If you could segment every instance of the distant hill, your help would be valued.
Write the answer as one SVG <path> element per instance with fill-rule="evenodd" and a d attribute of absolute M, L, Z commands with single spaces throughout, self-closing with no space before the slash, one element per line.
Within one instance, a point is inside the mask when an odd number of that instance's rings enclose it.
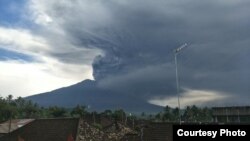
<path fill-rule="evenodd" d="M 55 106 L 72 107 L 73 107 L 79 104 L 85 105 L 90 107 L 90 111 L 94 110 L 99 111 L 103 111 L 107 109 L 109 109 L 113 110 L 122 108 L 123 109 L 129 112 L 134 112 L 138 113 L 145 112 L 158 112 L 162 110 L 162 107 L 157 106 L 153 105 L 142 99 L 128 95 L 115 93 L 111 91 L 105 90 L 98 87 L 97 86 L 96 82 L 91 80 L 86 80 L 71 86 L 62 88 L 49 92 L 34 95 L 24 98 L 30 100 L 31 100 L 37 103 L 41 106 L 45 106 L 45 107 L 57 105 Z"/>

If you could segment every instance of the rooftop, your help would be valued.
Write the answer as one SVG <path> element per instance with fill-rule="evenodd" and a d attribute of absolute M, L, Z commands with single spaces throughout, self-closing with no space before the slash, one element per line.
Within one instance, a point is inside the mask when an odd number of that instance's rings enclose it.
<path fill-rule="evenodd" d="M 4 122 L 0 124 L 0 134 L 5 134 L 13 131 L 18 129 L 31 122 L 35 120 L 33 119 L 15 119 L 13 120 Z"/>

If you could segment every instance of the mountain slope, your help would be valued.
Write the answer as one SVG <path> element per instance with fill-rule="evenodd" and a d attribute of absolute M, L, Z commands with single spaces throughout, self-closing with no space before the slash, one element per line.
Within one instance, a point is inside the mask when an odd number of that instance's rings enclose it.
<path fill-rule="evenodd" d="M 161 108 L 163 107 L 156 106 L 148 103 L 144 100 L 137 97 L 133 97 L 128 95 L 122 94 L 118 94 L 111 91 L 105 90 L 98 87 L 97 86 L 96 82 L 91 80 L 86 80 L 71 86 L 62 88 L 49 92 L 39 94 L 26 97 L 26 99 L 31 100 L 39 104 L 39 105 L 47 107 L 48 106 L 52 106 L 54 105 L 68 107 L 73 107 L 79 104 L 85 105 L 90 107 L 89 111 L 90 110 L 102 111 L 107 109 L 111 109 L 113 110 L 121 108 L 127 111 L 131 112 L 135 112 L 139 113 L 144 112 L 157 112 L 163 109 Z"/>

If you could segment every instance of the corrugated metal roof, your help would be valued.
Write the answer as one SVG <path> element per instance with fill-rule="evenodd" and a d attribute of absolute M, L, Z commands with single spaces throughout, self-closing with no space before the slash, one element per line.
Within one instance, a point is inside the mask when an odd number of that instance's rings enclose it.
<path fill-rule="evenodd" d="M 26 141 L 65 141 L 68 139 L 72 139 L 73 136 L 74 141 L 75 141 L 76 138 L 79 125 L 79 118 L 60 118 L 58 119 L 35 119 L 35 120 L 16 130 L 10 133 L 9 135 L 7 134 L 1 137 L 0 136 L 0 141 L 17 141 L 18 139 L 22 139 Z"/>
<path fill-rule="evenodd" d="M 11 132 L 31 122 L 35 120 L 33 119 L 13 119 L 15 120 L 11 120 L 11 124 L 10 121 L 10 120 L 0 124 L 0 134 L 3 134 Z"/>

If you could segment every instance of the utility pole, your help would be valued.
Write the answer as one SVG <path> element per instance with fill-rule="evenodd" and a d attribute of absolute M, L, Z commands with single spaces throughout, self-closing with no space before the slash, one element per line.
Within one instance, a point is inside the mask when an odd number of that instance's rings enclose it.
<path fill-rule="evenodd" d="M 9 127 L 9 129 L 8 133 L 10 134 L 11 130 L 12 116 L 12 112 L 10 112 Z"/>
<path fill-rule="evenodd" d="M 179 83 L 178 68 L 177 55 L 178 55 L 180 51 L 186 47 L 187 47 L 187 43 L 183 44 L 183 45 L 179 47 L 174 50 L 175 62 L 175 64 L 176 68 L 175 66 L 176 70 L 176 82 L 177 96 L 178 101 L 179 115 L 179 121 L 181 125 L 181 111 L 180 106 L 181 108 L 180 103 L 180 98 L 179 87 Z"/>

